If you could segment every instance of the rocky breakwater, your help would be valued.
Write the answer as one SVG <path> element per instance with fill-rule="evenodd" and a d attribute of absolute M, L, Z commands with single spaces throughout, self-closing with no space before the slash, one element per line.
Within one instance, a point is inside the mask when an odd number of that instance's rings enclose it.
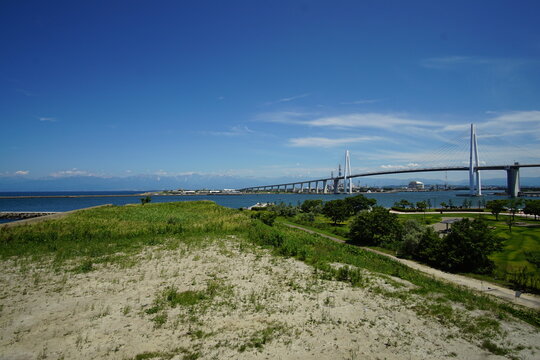
<path fill-rule="evenodd" d="M 47 215 L 51 215 L 59 213 L 57 212 L 0 212 L 0 219 L 26 219 L 44 216 Z"/>

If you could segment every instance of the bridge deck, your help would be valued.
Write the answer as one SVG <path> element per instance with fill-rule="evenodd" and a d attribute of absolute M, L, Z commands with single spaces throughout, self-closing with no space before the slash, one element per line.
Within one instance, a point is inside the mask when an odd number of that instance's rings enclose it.
<path fill-rule="evenodd" d="M 350 175 L 348 178 L 350 178 L 396 174 L 409 173 L 429 172 L 452 171 L 469 171 L 471 168 L 463 166 L 464 167 L 441 167 L 423 168 L 405 169 L 370 172 Z M 293 182 L 269 185 L 265 185 L 242 188 L 238 190 L 242 191 L 260 188 L 292 186 L 294 185 L 328 181 L 336 181 L 343 180 L 346 176 L 339 176 L 337 177 L 323 178 L 311 180 Z M 474 171 L 479 170 L 483 171 L 486 170 L 507 170 L 511 168 L 540 167 L 540 164 L 515 164 L 511 165 L 502 165 L 480 166 L 474 169 Z"/>

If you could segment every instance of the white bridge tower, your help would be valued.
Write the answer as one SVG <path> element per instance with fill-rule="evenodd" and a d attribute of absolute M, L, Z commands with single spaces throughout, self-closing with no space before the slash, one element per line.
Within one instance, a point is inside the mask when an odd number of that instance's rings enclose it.
<path fill-rule="evenodd" d="M 469 172 L 469 176 L 470 196 L 482 196 L 481 187 L 481 181 L 480 172 L 478 168 L 479 166 L 478 148 L 476 134 L 476 128 L 474 124 L 471 124 L 470 143 L 470 153 Z"/>
<path fill-rule="evenodd" d="M 344 180 L 343 184 L 344 190 L 345 193 L 352 194 L 352 180 L 351 175 L 352 175 L 351 171 L 350 158 L 350 154 L 349 150 L 346 150 L 345 157 L 345 163 Z M 347 184 L 347 179 L 348 181 L 348 187 Z"/>

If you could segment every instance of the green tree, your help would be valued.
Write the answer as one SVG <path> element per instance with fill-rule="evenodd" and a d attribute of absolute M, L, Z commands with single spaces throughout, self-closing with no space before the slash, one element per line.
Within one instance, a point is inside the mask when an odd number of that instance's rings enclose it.
<path fill-rule="evenodd" d="M 491 200 L 486 203 L 485 207 L 490 210 L 493 215 L 495 215 L 497 221 L 500 213 L 505 209 L 507 202 L 506 200 Z"/>
<path fill-rule="evenodd" d="M 530 215 L 534 215 L 534 219 L 537 220 L 537 217 L 540 216 L 540 200 L 526 200 L 525 202 L 525 206 L 523 210 L 524 213 Z"/>
<path fill-rule="evenodd" d="M 402 249 L 404 253 L 404 257 L 408 256 L 438 268 L 441 260 L 440 258 L 444 256 L 442 252 L 443 244 L 443 240 L 435 230 L 430 226 L 426 226 L 422 232 L 416 236 L 415 240 L 409 240 L 409 243 L 404 243 Z M 408 253 L 404 252 L 408 251 Z"/>
<path fill-rule="evenodd" d="M 334 225 L 337 225 L 338 222 L 342 222 L 347 219 L 351 216 L 351 209 L 348 203 L 343 200 L 332 200 L 325 203 L 322 210 L 322 213 L 333 221 Z"/>
<path fill-rule="evenodd" d="M 397 215 L 389 212 L 389 210 L 379 206 L 374 206 L 371 211 L 363 211 L 356 215 L 351 224 L 350 228 L 349 237 L 353 243 L 364 245 L 369 245 L 393 247 L 401 241 L 403 229 Z"/>
<path fill-rule="evenodd" d="M 507 201 L 507 206 L 509 211 L 512 215 L 512 221 L 516 220 L 515 219 L 515 215 L 520 209 L 523 204 L 523 200 L 521 199 L 511 199 Z"/>
<path fill-rule="evenodd" d="M 318 213 L 322 210 L 322 205 L 323 201 L 319 199 L 307 199 L 309 200 L 305 200 L 300 206 L 300 209 L 305 213 L 311 213 L 309 212 Z"/>
<path fill-rule="evenodd" d="M 376 199 L 374 199 L 368 198 L 361 194 L 359 194 L 354 196 L 345 198 L 344 201 L 348 204 L 351 209 L 352 214 L 356 214 L 360 212 L 360 211 L 367 210 L 371 209 L 377 202 Z"/>
<path fill-rule="evenodd" d="M 425 232 L 426 228 L 418 221 L 414 219 L 407 219 L 403 224 L 402 242 L 400 244 L 397 250 L 397 256 L 402 257 L 408 258 L 412 258 L 415 256 L 421 235 Z"/>
<path fill-rule="evenodd" d="M 408 207 L 412 208 L 413 206 L 414 208 L 414 204 L 405 199 L 401 199 L 400 201 L 394 203 L 394 206 L 398 208 L 402 208 L 404 209 Z"/>
<path fill-rule="evenodd" d="M 143 198 L 140 198 L 141 204 L 144 205 L 147 203 L 151 202 L 151 197 L 149 196 L 147 196 Z"/>
<path fill-rule="evenodd" d="M 453 223 L 451 231 L 443 240 L 439 250 L 440 258 L 435 266 L 439 265 L 442 269 L 454 272 L 471 272 L 486 273 L 491 272 L 494 266 L 493 261 L 488 258 L 491 253 L 502 249 L 502 239 L 496 236 L 483 219 L 477 219 L 471 220 L 465 217 L 463 220 Z"/>
<path fill-rule="evenodd" d="M 504 220 L 507 225 L 509 229 L 509 232 L 512 233 L 512 228 L 515 223 L 515 220 L 513 216 L 506 216 Z"/>
<path fill-rule="evenodd" d="M 421 211 L 424 212 L 426 211 L 428 205 L 427 205 L 426 201 L 419 201 L 421 202 L 416 202 L 416 208 Z"/>

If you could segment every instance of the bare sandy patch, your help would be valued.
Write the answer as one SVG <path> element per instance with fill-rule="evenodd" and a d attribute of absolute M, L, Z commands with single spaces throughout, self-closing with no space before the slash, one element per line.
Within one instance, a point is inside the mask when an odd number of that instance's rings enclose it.
<path fill-rule="evenodd" d="M 364 287 L 353 287 L 346 283 L 326 279 L 312 267 L 293 259 L 273 256 L 267 251 L 247 244 L 240 239 L 229 238 L 198 247 L 183 247 L 173 250 L 149 248 L 138 256 L 134 266 L 127 268 L 114 266 L 100 267 L 88 273 L 54 272 L 48 264 L 28 265 L 11 260 L 0 263 L 0 359 L 130 359 L 134 358 L 193 359 L 440 359 L 448 358 L 469 359 L 501 358 L 482 348 L 482 340 L 461 334 L 459 328 L 427 315 L 419 315 L 418 306 L 422 306 L 424 300 L 416 295 L 407 295 L 405 300 L 398 294 L 408 294 L 416 286 L 400 279 L 367 272 L 363 273 Z M 538 359 L 540 336 L 534 328 L 522 322 L 504 318 L 501 322 L 501 331 L 489 339 L 495 346 L 511 350 L 511 355 L 523 359 Z M 456 309 L 464 316 L 479 317 L 489 315 L 468 313 L 466 309 Z"/>

